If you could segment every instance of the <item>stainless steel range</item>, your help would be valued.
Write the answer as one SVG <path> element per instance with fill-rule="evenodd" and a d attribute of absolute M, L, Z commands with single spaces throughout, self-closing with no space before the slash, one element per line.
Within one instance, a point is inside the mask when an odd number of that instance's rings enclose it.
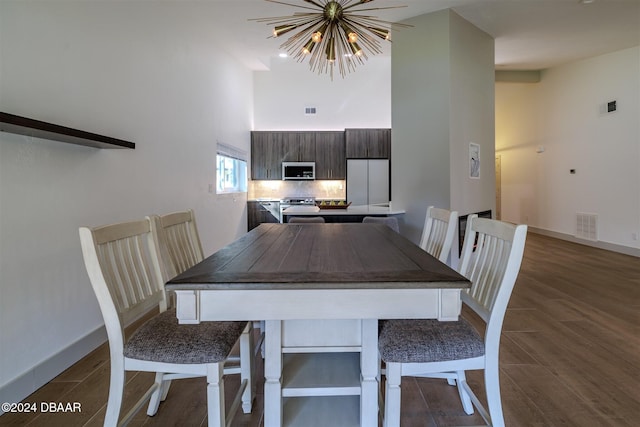
<path fill-rule="evenodd" d="M 282 212 L 286 209 L 291 206 L 300 205 L 312 205 L 312 206 L 316 205 L 316 198 L 312 196 L 295 196 L 291 197 L 287 197 L 280 200 L 280 213 L 279 220 L 282 224 L 283 218 Z"/>

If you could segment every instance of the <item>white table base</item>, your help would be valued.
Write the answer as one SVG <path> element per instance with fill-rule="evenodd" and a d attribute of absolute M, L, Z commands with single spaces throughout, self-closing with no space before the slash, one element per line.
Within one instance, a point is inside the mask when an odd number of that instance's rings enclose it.
<path fill-rule="evenodd" d="M 266 321 L 265 342 L 265 383 L 264 387 L 265 427 L 279 427 L 283 425 L 283 395 L 304 394 L 310 396 L 338 395 L 358 393 L 360 397 L 360 426 L 378 426 L 378 377 L 379 371 L 378 346 L 378 318 L 436 318 L 442 320 L 457 320 L 460 312 L 459 289 L 348 289 L 306 290 L 302 288 L 286 290 L 219 290 L 177 291 L 177 313 L 180 323 L 198 323 L 202 321 L 259 319 Z M 349 387 L 331 388 L 312 386 L 302 392 L 298 389 L 290 390 L 283 386 L 283 353 L 324 353 L 329 352 L 360 352 L 360 388 L 356 391 Z"/>

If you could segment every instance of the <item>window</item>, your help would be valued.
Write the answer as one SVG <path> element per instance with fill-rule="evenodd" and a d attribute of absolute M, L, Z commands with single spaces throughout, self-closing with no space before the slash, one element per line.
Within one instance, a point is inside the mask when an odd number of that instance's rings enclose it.
<path fill-rule="evenodd" d="M 217 171 L 216 184 L 216 194 L 247 192 L 247 168 L 246 153 L 233 147 L 224 144 L 218 143 L 217 148 L 217 152 L 216 167 Z"/>

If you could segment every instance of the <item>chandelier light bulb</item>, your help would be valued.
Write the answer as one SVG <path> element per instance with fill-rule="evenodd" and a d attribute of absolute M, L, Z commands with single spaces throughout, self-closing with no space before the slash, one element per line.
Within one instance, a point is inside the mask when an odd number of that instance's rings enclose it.
<path fill-rule="evenodd" d="M 280 25 L 275 27 L 273 31 L 273 36 L 275 37 L 279 37 L 279 36 L 288 32 L 298 27 L 298 25 L 294 25 L 288 24 L 290 25 Z"/>
<path fill-rule="evenodd" d="M 341 26 L 344 32 L 347 36 L 349 42 L 352 43 L 356 43 L 358 40 L 358 34 L 354 31 L 348 26 L 342 22 Z"/>
<path fill-rule="evenodd" d="M 311 53 L 312 52 L 315 45 L 314 41 L 310 39 L 304 46 L 302 50 L 303 54 L 307 55 Z"/>
<path fill-rule="evenodd" d="M 324 23 L 319 29 L 312 34 L 312 40 L 316 43 L 320 43 L 322 40 L 325 33 L 327 29 L 328 25 L 327 23 Z"/>
<path fill-rule="evenodd" d="M 354 42 L 351 42 L 349 43 L 353 54 L 357 56 L 361 56 L 363 55 L 363 51 L 362 50 L 358 44 Z"/>
<path fill-rule="evenodd" d="M 390 40 L 391 36 L 391 32 L 388 30 L 383 28 L 371 27 L 367 27 L 367 29 L 380 38 L 386 40 Z"/>

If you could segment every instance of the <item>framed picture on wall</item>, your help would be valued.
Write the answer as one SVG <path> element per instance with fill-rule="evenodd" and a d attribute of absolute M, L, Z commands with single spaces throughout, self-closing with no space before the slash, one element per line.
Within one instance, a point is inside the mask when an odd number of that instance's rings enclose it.
<path fill-rule="evenodd" d="M 473 179 L 480 179 L 480 165 L 481 167 L 480 158 L 480 145 L 473 143 L 469 143 L 469 177 Z"/>

